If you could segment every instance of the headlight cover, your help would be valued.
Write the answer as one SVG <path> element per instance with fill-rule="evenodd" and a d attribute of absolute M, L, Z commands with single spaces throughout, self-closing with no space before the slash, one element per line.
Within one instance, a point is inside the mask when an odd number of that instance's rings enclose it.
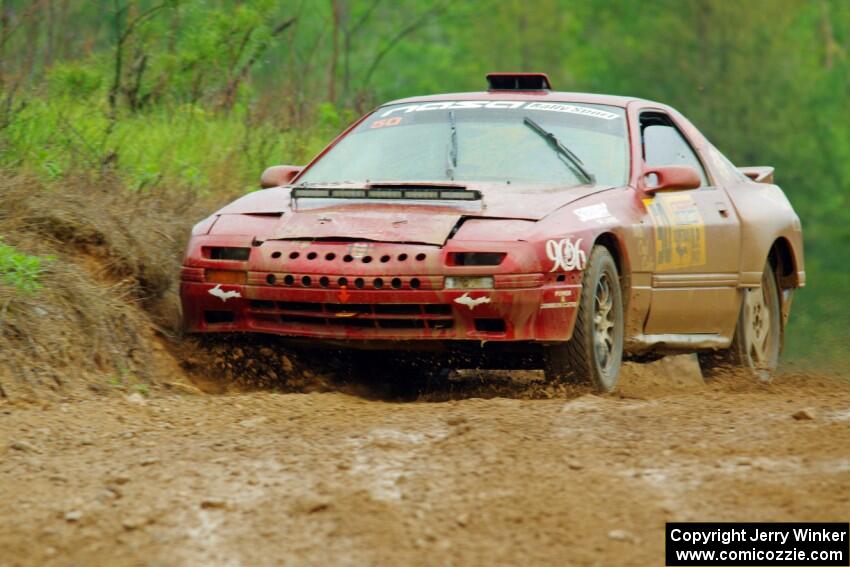
<path fill-rule="evenodd" d="M 494 278 L 491 276 L 447 276 L 445 279 L 445 289 L 494 289 Z"/>

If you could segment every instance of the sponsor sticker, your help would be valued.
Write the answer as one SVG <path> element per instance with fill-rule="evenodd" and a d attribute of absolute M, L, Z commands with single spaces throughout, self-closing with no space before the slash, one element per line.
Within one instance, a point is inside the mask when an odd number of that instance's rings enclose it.
<path fill-rule="evenodd" d="M 586 222 L 594 221 L 599 224 L 617 220 L 609 211 L 606 203 L 600 203 L 576 209 L 573 212 L 581 221 Z"/>
<path fill-rule="evenodd" d="M 577 114 L 606 120 L 610 120 L 618 118 L 617 114 L 589 107 L 568 104 L 552 103 L 534 102 L 526 105 L 524 109 L 531 110 L 537 110 Z"/>
<path fill-rule="evenodd" d="M 217 284 L 216 286 L 208 291 L 209 294 L 219 298 L 225 303 L 231 298 L 242 298 L 241 293 L 237 291 L 226 291 L 221 288 L 220 284 Z"/>
<path fill-rule="evenodd" d="M 370 248 L 370 244 L 366 243 L 354 243 L 348 246 L 348 254 L 356 259 L 360 259 L 367 255 Z"/>
<path fill-rule="evenodd" d="M 540 305 L 540 309 L 549 309 L 570 308 L 575 308 L 578 304 L 575 302 L 554 302 L 552 303 L 543 303 Z"/>
<path fill-rule="evenodd" d="M 475 298 L 470 297 L 468 291 L 461 296 L 455 299 L 454 302 L 463 305 L 467 306 L 470 310 L 474 310 L 475 307 L 482 304 L 486 304 L 491 302 L 491 296 L 482 296 Z"/>
<path fill-rule="evenodd" d="M 554 295 L 560 301 L 554 302 L 548 302 L 540 304 L 540 309 L 573 308 L 577 306 L 577 302 L 568 300 L 573 294 L 572 290 L 566 289 L 568 290 L 561 290 L 555 291 Z"/>
<path fill-rule="evenodd" d="M 586 254 L 580 247 L 582 241 L 581 237 L 574 242 L 571 238 L 567 238 L 559 240 L 548 240 L 546 244 L 546 252 L 547 256 L 553 263 L 550 273 L 560 270 L 566 271 L 583 270 L 586 266 L 587 261 Z"/>
<path fill-rule="evenodd" d="M 415 104 L 387 108 L 380 114 L 380 118 L 384 119 L 396 113 L 408 113 L 437 110 L 488 109 L 502 110 L 507 109 L 521 109 L 554 112 L 574 114 L 606 120 L 613 120 L 621 117 L 617 114 L 599 109 L 573 104 L 534 102 L 498 100 L 494 101 L 444 101 Z M 391 124 L 382 123 L 382 126 Z"/>
<path fill-rule="evenodd" d="M 654 224 L 655 234 L 655 257 L 656 269 L 660 271 L 705 265 L 706 259 L 705 226 L 697 204 L 690 195 L 673 194 L 675 195 L 659 195 L 651 199 L 644 200 Z"/>
<path fill-rule="evenodd" d="M 348 291 L 347 286 L 343 285 L 337 295 L 337 297 L 340 303 L 347 303 L 350 298 L 350 294 Z"/>

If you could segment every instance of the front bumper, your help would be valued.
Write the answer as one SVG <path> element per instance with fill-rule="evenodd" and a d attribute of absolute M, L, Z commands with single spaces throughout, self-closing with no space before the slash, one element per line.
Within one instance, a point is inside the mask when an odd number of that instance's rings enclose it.
<path fill-rule="evenodd" d="M 216 284 L 188 279 L 202 277 L 202 270 L 184 268 L 181 295 L 185 325 L 188 332 L 251 332 L 352 341 L 379 340 L 564 341 L 571 337 L 581 284 L 564 282 L 532 288 L 507 288 L 472 290 L 444 289 L 393 289 L 305 288 L 255 284 L 242 285 Z M 431 287 L 442 288 L 442 277 L 428 279 Z"/>
<path fill-rule="evenodd" d="M 191 239 L 180 277 L 184 321 L 187 332 L 255 332 L 333 341 L 470 341 L 565 341 L 571 337 L 581 282 L 581 272 L 549 272 L 531 244 L 524 242 L 451 242 L 443 247 L 401 243 L 302 241 L 269 241 L 248 247 L 244 237 L 209 235 Z M 455 265 L 449 255 L 466 251 L 506 253 L 497 266 Z M 447 277 L 483 277 L 492 277 L 493 289 L 446 289 Z M 240 273 L 240 283 L 218 283 L 224 280 L 214 274 L 221 270 Z M 242 246 L 242 257 L 223 257 L 215 252 L 232 246 Z"/>

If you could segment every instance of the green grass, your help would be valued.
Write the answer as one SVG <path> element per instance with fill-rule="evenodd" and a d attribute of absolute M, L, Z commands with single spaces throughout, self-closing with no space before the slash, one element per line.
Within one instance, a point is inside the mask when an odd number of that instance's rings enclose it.
<path fill-rule="evenodd" d="M 137 190 L 164 184 L 186 188 L 203 194 L 225 189 L 256 189 L 263 168 L 277 164 L 301 164 L 321 149 L 344 125 L 338 113 L 323 111 L 311 127 L 297 128 L 279 125 L 273 116 L 260 119 L 243 106 L 228 113 L 219 113 L 194 105 L 160 107 L 138 114 L 126 113 L 113 122 L 98 97 L 83 99 L 30 97 L 22 110 L 16 113 L 0 137 L 0 166 L 31 172 L 45 179 L 58 181 L 68 174 L 77 171 L 96 171 L 109 169 L 115 172 L 128 187 Z"/>

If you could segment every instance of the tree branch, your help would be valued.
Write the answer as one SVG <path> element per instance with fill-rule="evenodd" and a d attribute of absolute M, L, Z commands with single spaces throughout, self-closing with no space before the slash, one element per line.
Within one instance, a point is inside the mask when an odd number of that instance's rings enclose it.
<path fill-rule="evenodd" d="M 122 45 L 129 37 L 137 25 L 139 25 L 149 19 L 159 11 L 167 7 L 172 2 L 166 1 L 151 8 L 138 16 L 128 24 L 119 40 Z M 126 10 L 126 5 L 123 9 Z"/>
<path fill-rule="evenodd" d="M 374 0 L 373 2 L 361 16 L 354 25 L 349 28 L 347 32 L 349 35 L 353 35 L 357 33 L 362 26 L 367 22 L 371 15 L 377 7 L 381 2 L 381 0 Z"/>
<path fill-rule="evenodd" d="M 415 31 L 427 22 L 429 18 L 438 14 L 446 8 L 448 4 L 440 4 L 425 12 L 400 31 L 379 51 L 366 73 L 363 82 L 364 87 L 368 85 L 372 76 L 379 66 L 384 57 L 404 38 Z"/>
<path fill-rule="evenodd" d="M 257 47 L 246 62 L 226 85 L 223 90 L 224 98 L 223 105 L 229 108 L 233 103 L 233 98 L 238 87 L 241 82 L 267 49 L 271 42 L 270 40 L 276 37 L 292 25 L 296 23 L 298 17 L 293 17 L 278 24 L 271 32 L 269 41 L 265 41 Z"/>

